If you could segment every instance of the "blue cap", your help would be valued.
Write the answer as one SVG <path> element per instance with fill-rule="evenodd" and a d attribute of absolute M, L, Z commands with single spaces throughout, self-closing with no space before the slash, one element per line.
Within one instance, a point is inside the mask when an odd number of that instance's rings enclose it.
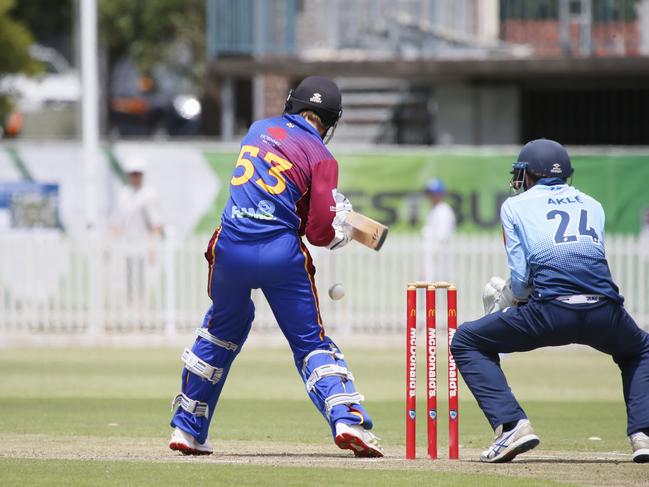
<path fill-rule="evenodd" d="M 537 177 L 554 177 L 565 179 L 572 175 L 573 170 L 569 156 L 565 148 L 559 143 L 549 139 L 539 139 L 528 142 L 522 149 L 514 166 L 514 170 L 526 168 L 527 172 Z"/>
<path fill-rule="evenodd" d="M 426 192 L 434 194 L 445 194 L 446 192 L 445 184 L 439 179 L 433 179 L 428 181 L 426 185 Z"/>

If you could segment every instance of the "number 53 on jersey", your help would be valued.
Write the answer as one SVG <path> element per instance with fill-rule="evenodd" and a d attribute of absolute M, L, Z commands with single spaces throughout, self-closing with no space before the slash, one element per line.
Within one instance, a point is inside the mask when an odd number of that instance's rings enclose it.
<path fill-rule="evenodd" d="M 286 180 L 281 173 L 291 168 L 292 164 L 287 160 L 271 152 L 266 152 L 262 159 L 269 164 L 267 175 L 272 180 L 270 185 L 259 175 L 253 182 L 270 194 L 277 195 L 285 191 L 286 187 Z M 261 148 L 250 145 L 244 145 L 241 149 L 235 168 L 243 167 L 243 172 L 239 175 L 233 176 L 230 182 L 234 187 L 248 183 L 255 175 L 255 168 L 252 161 L 245 156 L 258 157 Z"/>

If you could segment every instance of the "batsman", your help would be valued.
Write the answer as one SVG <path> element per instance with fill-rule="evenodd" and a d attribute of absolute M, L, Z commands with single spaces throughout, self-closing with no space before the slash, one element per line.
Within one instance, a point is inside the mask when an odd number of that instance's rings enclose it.
<path fill-rule="evenodd" d="M 294 363 L 306 387 L 307 394 L 328 423 L 336 445 L 361 457 L 382 457 L 383 453 L 377 438 L 371 431 L 374 423 L 361 403 L 363 397 L 356 389 L 353 376 L 339 347 L 326 335 L 320 312 L 314 278 L 315 268 L 302 236 L 315 246 L 340 249 L 350 241 L 352 231 L 346 220 L 352 209 L 348 200 L 338 190 L 338 163 L 325 146 L 342 114 L 341 94 L 336 84 L 327 78 L 313 76 L 305 79 L 288 95 L 283 115 L 253 123 L 241 144 L 240 152 L 230 180 L 230 195 L 219 226 L 210 241 L 205 255 L 209 266 L 208 293 L 212 301 L 192 348 L 184 351 L 181 390 L 173 402 L 171 449 L 192 455 L 212 454 L 213 448 L 208 441 L 208 430 L 231 365 L 243 346 L 251 328 L 255 311 L 251 295 L 251 289 L 261 289 L 269 303 L 276 319 L 293 352 Z"/>
<path fill-rule="evenodd" d="M 573 170 L 569 156 L 563 145 L 551 140 L 539 139 L 525 145 L 513 166 L 511 186 L 518 194 L 507 199 L 500 210 L 511 277 L 508 281 L 493 277 L 485 288 L 483 299 L 487 316 L 459 327 L 452 341 L 451 350 L 462 375 L 495 432 L 493 443 L 479 458 L 484 462 L 506 462 L 538 445 L 540 441 L 525 413 L 510 389 L 499 363 L 499 353 L 523 352 L 546 346 L 559 346 L 575 343 L 588 345 L 611 356 L 621 370 L 624 398 L 627 410 L 627 432 L 633 451 L 633 462 L 649 463 L 649 334 L 639 328 L 623 306 L 624 300 L 611 276 L 604 249 L 604 212 L 600 202 L 567 184 Z"/>

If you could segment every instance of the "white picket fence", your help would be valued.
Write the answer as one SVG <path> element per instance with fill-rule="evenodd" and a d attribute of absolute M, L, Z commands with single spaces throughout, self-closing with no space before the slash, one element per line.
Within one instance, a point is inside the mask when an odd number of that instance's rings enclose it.
<path fill-rule="evenodd" d="M 57 234 L 28 234 L 0 235 L 0 344 L 102 343 L 116 337 L 146 337 L 145 342 L 159 344 L 190 332 L 199 325 L 209 304 L 206 292 L 207 266 L 203 254 L 210 236 L 196 237 L 179 242 L 170 239 L 160 242 L 125 243 L 98 238 L 73 239 Z M 405 320 L 405 288 L 408 281 L 424 279 L 431 266 L 430 252 L 418 236 L 391 235 L 383 249 L 378 253 L 354 243 L 337 252 L 311 248 L 317 269 L 316 279 L 325 328 L 337 337 L 357 334 L 391 336 L 400 344 Z M 489 276 L 506 274 L 506 262 L 501 239 L 496 236 L 457 236 L 452 244 L 438 252 L 437 265 L 432 267 L 439 278 L 452 280 L 458 287 L 458 314 L 460 322 L 482 316 L 481 291 Z M 645 329 L 649 328 L 649 243 L 636 237 L 610 236 L 607 242 L 607 253 L 614 277 L 626 298 L 627 309 Z M 253 291 L 257 311 L 253 331 L 258 334 L 278 335 L 278 327 L 260 291 Z M 347 293 L 342 300 L 332 302 L 327 295 L 327 290 L 333 282 L 342 282 Z M 444 293 L 440 291 L 440 312 L 444 305 Z"/>

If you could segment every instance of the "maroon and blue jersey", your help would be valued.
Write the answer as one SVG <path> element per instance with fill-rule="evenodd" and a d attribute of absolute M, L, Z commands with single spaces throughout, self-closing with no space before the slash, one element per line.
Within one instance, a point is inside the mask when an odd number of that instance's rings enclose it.
<path fill-rule="evenodd" d="M 222 216 L 222 230 L 234 241 L 253 241 L 271 238 L 287 232 L 305 235 L 314 246 L 325 246 L 333 240 L 335 234 L 332 224 L 335 213 L 335 195 L 338 182 L 338 164 L 324 144 L 317 130 L 300 115 L 286 115 L 254 122 L 241 143 L 241 149 L 230 182 L 230 196 Z"/>

